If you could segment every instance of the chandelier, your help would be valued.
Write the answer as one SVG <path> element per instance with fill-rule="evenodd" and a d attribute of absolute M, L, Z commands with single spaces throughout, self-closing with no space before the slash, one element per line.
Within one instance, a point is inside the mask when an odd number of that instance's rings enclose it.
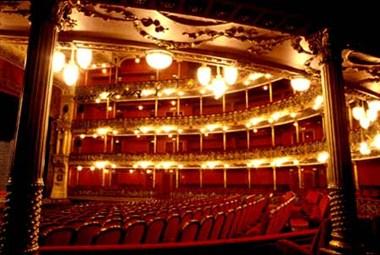
<path fill-rule="evenodd" d="M 146 51 L 146 61 L 150 67 L 151 67 L 157 70 L 160 70 L 168 68 L 172 63 L 173 59 L 173 54 L 165 50 L 159 49 L 152 49 L 154 50 L 150 50 Z"/>

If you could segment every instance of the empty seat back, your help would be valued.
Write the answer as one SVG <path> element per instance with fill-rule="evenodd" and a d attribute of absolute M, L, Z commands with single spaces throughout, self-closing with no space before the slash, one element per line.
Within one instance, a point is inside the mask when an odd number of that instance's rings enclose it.
<path fill-rule="evenodd" d="M 181 234 L 180 241 L 183 242 L 190 242 L 195 241 L 200 228 L 200 224 L 199 221 L 195 220 L 191 220 L 185 224 L 182 229 Z"/>
<path fill-rule="evenodd" d="M 219 239 L 221 232 L 221 230 L 224 224 L 226 218 L 224 212 L 218 212 L 216 216 L 214 222 L 212 230 L 211 229 L 210 239 L 213 240 Z"/>
<path fill-rule="evenodd" d="M 125 229 L 125 233 L 122 243 L 126 244 L 129 243 L 141 243 L 144 237 L 146 229 L 146 225 L 145 221 L 139 220 L 138 220 L 128 224 Z"/>
<path fill-rule="evenodd" d="M 214 217 L 210 215 L 208 216 L 206 216 L 201 222 L 201 224 L 199 232 L 197 236 L 197 240 L 203 241 L 205 240 L 209 240 L 210 235 L 212 227 L 213 227 L 214 221 Z"/>
<path fill-rule="evenodd" d="M 50 246 L 59 245 L 70 245 L 72 241 L 75 234 L 75 230 L 73 228 L 69 227 L 60 227 L 52 229 L 45 234 L 44 243 L 44 245 Z"/>
<path fill-rule="evenodd" d="M 123 232 L 121 227 L 119 226 L 110 226 L 106 228 L 102 228 L 99 232 L 94 238 L 93 240 L 93 244 L 100 245 L 109 245 L 116 244 L 120 243 L 120 242 L 122 235 Z"/>
<path fill-rule="evenodd" d="M 77 233 L 77 237 L 74 243 L 80 245 L 84 245 L 91 244 L 92 241 L 96 234 L 100 231 L 101 227 L 100 223 L 94 222 L 88 222 L 90 223 L 86 223 L 78 228 Z"/>
<path fill-rule="evenodd" d="M 162 218 L 155 218 L 148 223 L 147 231 L 144 243 L 157 243 L 161 241 L 162 234 L 164 230 L 166 225 L 166 221 Z"/>
<path fill-rule="evenodd" d="M 178 214 L 174 214 L 170 216 L 169 216 L 167 220 L 167 224 L 163 235 L 163 242 L 176 242 L 178 237 L 178 234 L 180 230 L 181 222 L 180 216 Z"/>

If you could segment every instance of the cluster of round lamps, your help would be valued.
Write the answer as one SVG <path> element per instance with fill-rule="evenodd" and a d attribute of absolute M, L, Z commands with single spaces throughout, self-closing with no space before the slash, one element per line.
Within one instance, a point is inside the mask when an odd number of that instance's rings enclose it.
<path fill-rule="evenodd" d="M 61 51 L 55 51 L 53 55 L 53 62 L 52 67 L 54 74 L 62 71 L 63 79 L 66 85 L 71 86 L 75 85 L 79 77 L 80 69 L 87 69 L 90 65 L 92 61 L 92 50 L 84 48 L 76 48 L 76 54 L 75 61 L 73 55 L 74 55 L 72 50 L 70 59 L 67 63 L 65 54 Z"/>

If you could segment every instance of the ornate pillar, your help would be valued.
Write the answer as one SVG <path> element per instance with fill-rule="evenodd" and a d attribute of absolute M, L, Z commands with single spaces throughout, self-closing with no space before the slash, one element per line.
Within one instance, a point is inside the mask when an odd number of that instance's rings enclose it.
<path fill-rule="evenodd" d="M 249 107 L 249 96 L 248 89 L 246 89 L 245 92 L 245 108 L 248 109 Z"/>
<path fill-rule="evenodd" d="M 251 168 L 248 168 L 247 170 L 248 172 L 248 176 L 247 174 L 248 178 L 248 189 L 251 189 Z"/>
<path fill-rule="evenodd" d="M 246 131 L 246 136 L 247 150 L 250 150 L 250 131 L 248 128 Z"/>
<path fill-rule="evenodd" d="M 355 187 L 356 191 L 359 191 L 360 189 L 359 181 L 358 176 L 358 169 L 357 164 L 354 160 L 352 163 L 353 164 L 354 178 Z"/>
<path fill-rule="evenodd" d="M 201 189 L 203 186 L 203 170 L 201 167 L 199 170 L 199 178 L 200 182 L 198 183 L 201 185 L 199 185 Z"/>
<path fill-rule="evenodd" d="M 276 167 L 274 166 L 272 167 L 273 183 L 273 190 L 276 191 L 277 191 L 277 182 Z"/>
<path fill-rule="evenodd" d="M 269 89 L 268 88 L 269 92 L 269 101 L 272 102 L 273 102 L 273 94 L 272 83 L 269 83 L 268 87 Z"/>
<path fill-rule="evenodd" d="M 277 146 L 275 144 L 275 127 L 272 123 L 271 128 L 271 143 L 272 147 L 273 147 Z"/>
<path fill-rule="evenodd" d="M 30 33 L 24 77 L 24 87 L 16 139 L 16 145 L 7 189 L 8 193 L 4 217 L 4 222 L 1 246 L 1 254 L 11 255 L 34 254 L 38 252 L 38 242 L 43 186 L 43 171 L 45 163 L 45 150 L 52 85 L 52 57 L 58 33 L 58 24 L 66 13 L 68 1 L 47 0 L 43 1 L 31 0 L 31 22 Z"/>
<path fill-rule="evenodd" d="M 227 186 L 227 170 L 225 167 L 223 170 L 223 179 L 224 187 L 226 190 Z"/>
<path fill-rule="evenodd" d="M 203 98 L 204 97 L 200 96 L 200 115 L 203 115 Z"/>
<path fill-rule="evenodd" d="M 344 83 L 342 71 L 341 45 L 337 34 L 331 33 L 331 29 L 325 29 L 317 34 L 316 40 L 311 40 L 310 48 L 315 52 L 319 52 L 321 59 L 321 74 L 322 88 L 324 100 L 325 123 L 325 131 L 329 154 L 327 174 L 327 181 L 330 198 L 330 211 L 332 223 L 332 239 L 330 242 L 330 248 L 336 252 L 343 254 L 357 254 L 354 234 L 357 220 L 356 214 L 355 191 L 348 130 L 347 110 L 345 101 L 344 88 Z"/>
<path fill-rule="evenodd" d="M 175 169 L 175 181 L 176 185 L 175 186 L 177 190 L 179 187 L 179 170 L 178 169 L 179 168 Z"/>
<path fill-rule="evenodd" d="M 51 167 L 49 167 L 49 171 L 53 171 L 53 183 L 51 192 L 50 197 L 53 199 L 66 199 L 67 197 L 68 178 L 69 166 L 69 156 L 71 151 L 72 143 L 71 123 L 73 118 L 75 109 L 74 96 L 74 90 L 75 89 L 71 88 L 66 91 L 62 98 L 61 110 L 64 106 L 68 108 L 67 112 L 62 114 L 57 122 L 57 128 L 62 131 L 61 133 L 63 137 L 62 142 L 61 150 L 53 156 L 53 161 Z"/>

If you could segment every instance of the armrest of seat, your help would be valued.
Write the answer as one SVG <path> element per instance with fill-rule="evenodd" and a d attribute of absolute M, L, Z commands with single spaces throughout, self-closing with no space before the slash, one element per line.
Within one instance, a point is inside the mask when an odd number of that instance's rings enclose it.
<path fill-rule="evenodd" d="M 277 248 L 285 255 L 309 255 L 310 253 L 310 251 L 308 251 L 307 247 L 298 244 L 292 241 L 291 241 L 283 239 L 276 242 L 276 244 Z"/>

